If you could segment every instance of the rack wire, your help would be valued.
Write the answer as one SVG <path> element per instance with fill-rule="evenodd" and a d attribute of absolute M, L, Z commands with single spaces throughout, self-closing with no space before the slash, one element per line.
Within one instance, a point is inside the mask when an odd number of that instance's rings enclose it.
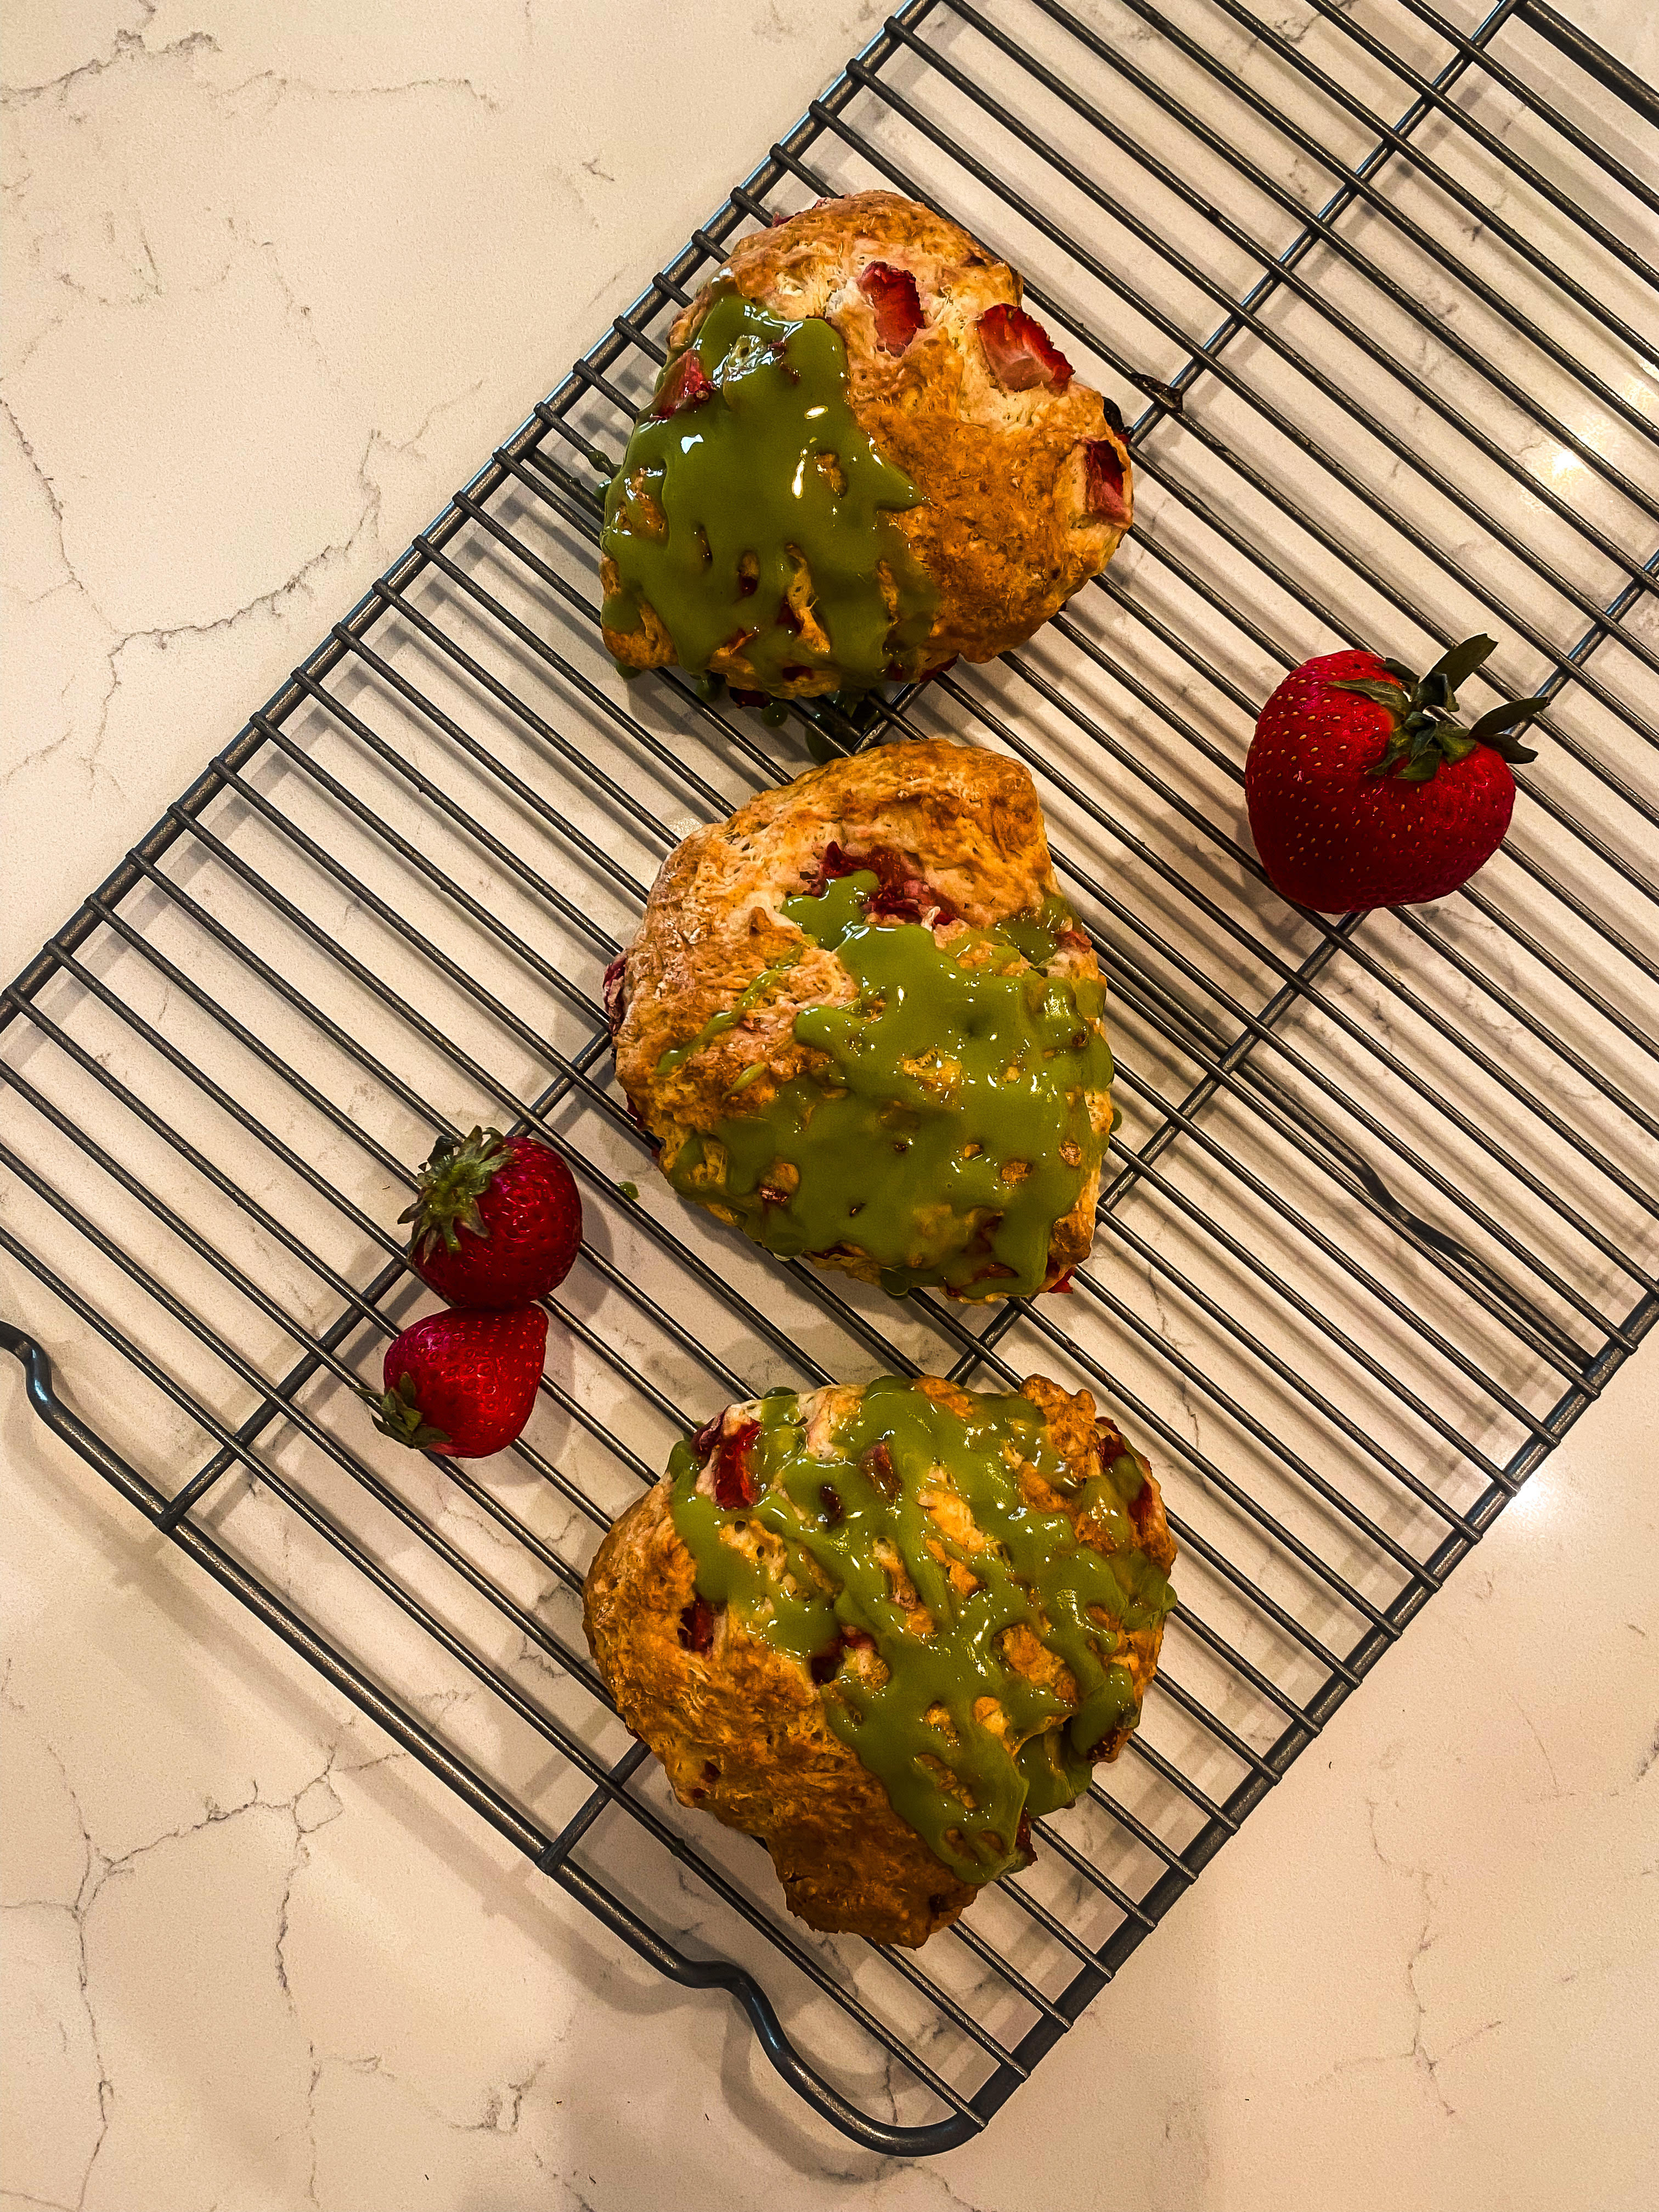
<path fill-rule="evenodd" d="M 837 2129 L 883 2151 L 937 2152 L 982 2129 L 1389 1648 L 1653 1322 L 1659 1231 L 1653 1099 L 1659 550 L 1654 236 L 1659 100 L 1542 0 L 1507 0 L 1467 32 L 1431 0 L 1310 0 L 1266 15 L 1236 0 L 917 0 L 899 12 L 5 992 L 0 1224 L 7 1324 L 38 1412 L 128 1499 L 563 1888 L 672 1981 L 732 1995 L 782 2077 Z M 763 1852 L 680 1808 L 614 1715 L 580 1634 L 581 1575 L 606 1525 L 661 1468 L 671 1439 L 736 1395 L 917 1368 L 1000 1386 L 1036 1370 L 1093 1389 L 1157 1459 L 1182 1556 L 1163 1668 L 1138 1737 L 1079 1806 L 1039 1826 L 1038 1859 L 917 1956 L 814 1936 L 781 1917 Z M 1094 1255 L 1069 1295 L 986 1311 L 881 1293 L 768 1260 L 679 1207 L 662 1187 L 611 1081 L 599 983 L 664 854 L 687 830 L 830 750 L 939 732 L 1015 754 L 1039 781 L 1058 866 L 1110 979 L 1124 1118 L 1108 1161 Z M 1139 520 L 1111 569 L 1025 648 L 843 717 L 821 708 L 776 731 L 665 674 L 625 687 L 597 641 L 597 497 L 662 356 L 666 325 L 745 228 L 823 194 L 879 182 L 956 215 L 1027 272 L 1032 302 L 1085 374 L 1132 415 Z M 1418 657 L 1480 627 L 1500 636 L 1492 680 L 1549 701 L 1510 840 L 1474 884 L 1431 908 L 1322 921 L 1271 893 L 1243 831 L 1240 770 L 1255 708 L 1286 667 L 1340 641 Z M 485 1120 L 536 1130 L 572 1164 L 588 1214 L 581 1261 L 558 1293 L 538 1411 L 517 1448 L 473 1467 L 399 1455 L 374 1438 L 353 1392 L 420 1300 L 392 1228 L 434 1134 Z"/>

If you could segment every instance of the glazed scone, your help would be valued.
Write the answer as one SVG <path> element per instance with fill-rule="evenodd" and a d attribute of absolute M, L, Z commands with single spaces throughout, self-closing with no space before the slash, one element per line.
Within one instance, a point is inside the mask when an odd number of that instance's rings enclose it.
<path fill-rule="evenodd" d="M 1021 304 L 1021 278 L 956 225 L 891 192 L 871 191 L 826 202 L 744 240 L 673 325 L 667 362 L 607 495 L 602 551 L 604 640 L 625 671 L 678 664 L 782 698 L 858 690 L 929 673 L 957 656 L 981 661 L 1024 641 L 1109 560 L 1132 520 L 1131 473 L 1121 416 L 1072 369 Z"/>
<path fill-rule="evenodd" d="M 766 1841 L 791 1910 L 815 1928 L 915 1947 L 959 1916 L 981 1885 L 1030 1860 L 1030 1820 L 1070 1803 L 1133 1732 L 1156 1667 L 1175 1552 L 1152 1470 L 1090 1399 L 1033 1377 L 1017 1395 L 969 1394 L 943 1380 L 889 1378 L 736 1405 L 673 1452 L 667 1474 L 611 1529 L 586 1576 L 585 1621 L 591 1650 L 628 1726 L 659 1755 L 678 1798 Z"/>
<path fill-rule="evenodd" d="M 635 1116 L 659 1142 L 659 1163 L 675 1189 L 775 1253 L 846 1271 L 901 1295 L 927 1285 L 974 1300 L 1027 1295 L 1054 1285 L 1090 1251 L 1113 1079 L 1096 953 L 1057 890 L 1036 789 L 1023 764 L 976 749 L 933 740 L 877 748 L 817 769 L 688 837 L 663 864 L 635 942 L 606 978 L 618 1076 Z"/>

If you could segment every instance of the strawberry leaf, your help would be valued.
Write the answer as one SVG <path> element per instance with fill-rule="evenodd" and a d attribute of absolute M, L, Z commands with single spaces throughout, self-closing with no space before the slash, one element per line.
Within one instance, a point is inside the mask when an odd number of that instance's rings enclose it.
<path fill-rule="evenodd" d="M 374 1427 L 388 1437 L 411 1449 L 429 1449 L 449 1443 L 448 1434 L 427 1422 L 416 1400 L 412 1376 L 405 1370 L 396 1390 L 388 1389 L 380 1397 L 366 1389 L 358 1393 L 374 1413 Z"/>
<path fill-rule="evenodd" d="M 510 1158 L 507 1139 L 496 1129 L 475 1127 L 464 1139 L 441 1135 L 416 1176 L 417 1194 L 415 1202 L 398 1217 L 400 1223 L 414 1224 L 410 1249 L 416 1258 L 428 1255 L 441 1246 L 451 1253 L 458 1251 L 460 1229 L 483 1238 L 489 1232 L 477 1206 L 496 1173 Z"/>
<path fill-rule="evenodd" d="M 1443 678 L 1449 693 L 1453 695 L 1475 670 L 1497 649 L 1497 640 L 1478 635 L 1449 648 L 1425 677 L 1422 686 L 1425 694 L 1436 678 Z"/>
<path fill-rule="evenodd" d="M 1502 704 L 1480 718 L 1468 731 L 1453 718 L 1456 690 L 1496 649 L 1496 641 L 1480 635 L 1451 647 L 1420 681 L 1402 662 L 1384 659 L 1381 665 L 1400 681 L 1398 685 L 1373 679 L 1334 680 L 1329 689 L 1358 694 L 1386 708 L 1394 726 L 1383 752 L 1367 773 L 1414 782 L 1429 781 L 1443 763 L 1454 765 L 1466 759 L 1479 744 L 1488 745 L 1506 761 L 1519 764 L 1537 757 L 1506 733 L 1544 711 L 1545 702 L 1533 698 Z"/>
<path fill-rule="evenodd" d="M 1383 707 L 1397 716 L 1404 703 L 1400 684 L 1382 681 L 1357 679 L 1334 681 L 1330 689 L 1354 693 Z"/>
<path fill-rule="evenodd" d="M 1535 761 L 1538 757 L 1536 750 L 1522 745 L 1506 733 L 1502 733 L 1482 741 L 1510 764 L 1524 764 Z"/>
<path fill-rule="evenodd" d="M 1500 705 L 1480 717 L 1473 726 L 1469 735 L 1477 743 L 1491 745 L 1503 758 L 1512 763 L 1525 763 L 1536 759 L 1536 752 L 1520 744 L 1504 733 L 1546 711 L 1547 702 L 1535 697 Z"/>

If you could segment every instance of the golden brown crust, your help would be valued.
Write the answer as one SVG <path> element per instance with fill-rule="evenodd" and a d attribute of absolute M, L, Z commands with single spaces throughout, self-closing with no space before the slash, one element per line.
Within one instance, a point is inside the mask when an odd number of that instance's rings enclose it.
<path fill-rule="evenodd" d="M 805 1665 L 746 1631 L 729 1612 L 715 1613 L 712 1649 L 701 1654 L 681 1640 L 681 1615 L 696 1595 L 694 1561 L 674 1528 L 667 1476 L 613 1525 L 586 1577 L 585 1625 L 589 1646 L 627 1726 L 659 1756 L 678 1799 L 766 1842 L 791 1910 L 814 1928 L 914 1947 L 959 1917 L 976 1892 L 956 1878 L 892 1808 L 884 1787 L 827 1723 L 823 1696 Z M 1048 1414 L 1051 1436 L 1071 1472 L 1091 1476 L 1125 1448 L 1114 1423 L 1097 1418 L 1092 1399 L 1034 1376 L 1023 1390 Z M 1149 1471 L 1132 1510 L 1140 1547 L 1166 1572 L 1175 1558 L 1157 1482 Z M 1161 1632 L 1145 1628 L 1127 1634 L 1119 1652 L 1142 1699 L 1155 1674 Z M 1113 1549 L 1068 1498 L 1024 1471 L 1047 1510 L 1069 1511 L 1084 1540 Z M 918 1387 L 963 1411 L 965 1395 L 948 1382 L 922 1377 Z M 1096 1748 L 1097 1759 L 1115 1759 L 1130 1731 L 1123 1729 Z M 804 1419 L 838 1389 L 833 1386 L 801 1400 Z M 750 1409 L 730 1408 L 727 1419 L 741 1419 Z"/>
<path fill-rule="evenodd" d="M 793 1036 L 799 1010 L 851 998 L 853 981 L 834 955 L 810 944 L 781 905 L 811 883 L 831 841 L 856 854 L 884 845 L 897 850 L 975 927 L 1036 910 L 1057 889 L 1036 787 L 1024 764 L 984 750 L 939 740 L 882 746 L 829 764 L 755 799 L 729 818 L 692 833 L 664 861 L 624 965 L 624 1015 L 616 1036 L 617 1074 L 636 1115 L 660 1141 L 665 1168 L 694 1133 L 711 1132 L 732 1112 L 763 1112 L 781 1085 L 808 1067 L 811 1056 Z M 1096 1170 L 1051 1233 L 1048 1285 L 1088 1256 L 1100 1178 Z M 746 1014 L 671 1073 L 661 1072 L 663 1056 L 696 1036 L 786 951 L 801 955 Z M 1062 946 L 1051 973 L 1099 980 L 1095 949 L 1081 932 Z M 817 1262 L 876 1282 L 880 1269 L 851 1243 Z M 1110 1091 L 1088 1094 L 1091 1126 L 1103 1136 L 1111 1127 Z M 756 1066 L 764 1069 L 732 1100 L 732 1085 Z M 730 1223 L 736 1218 L 716 1203 L 709 1209 Z"/>
<path fill-rule="evenodd" d="M 729 278 L 744 295 L 789 320 L 823 316 L 838 330 L 848 350 L 849 404 L 871 441 L 926 494 L 926 503 L 894 516 L 940 594 L 925 661 L 937 666 L 956 655 L 981 662 L 1025 641 L 1109 561 L 1133 519 L 1132 475 L 1127 446 L 1098 393 L 1073 377 L 1063 392 L 1042 386 L 1012 393 L 998 383 L 975 327 L 988 307 L 1020 306 L 1022 279 L 957 226 L 893 192 L 870 191 L 830 201 L 740 241 L 715 281 Z M 875 313 L 857 279 L 872 262 L 908 270 L 915 277 L 926 325 L 898 356 L 878 344 Z M 1124 517 L 1121 524 L 1088 513 L 1084 447 L 1105 440 L 1121 461 Z M 605 630 L 605 646 L 624 667 L 647 670 L 673 660 L 673 642 L 653 609 L 642 607 L 642 626 L 629 633 Z M 681 315 L 671 336 L 675 348 L 689 343 L 713 301 L 712 284 Z M 835 672 L 820 670 L 778 689 L 781 696 L 805 696 L 837 688 Z M 727 654 L 714 671 L 742 687 L 757 680 L 741 654 Z"/>

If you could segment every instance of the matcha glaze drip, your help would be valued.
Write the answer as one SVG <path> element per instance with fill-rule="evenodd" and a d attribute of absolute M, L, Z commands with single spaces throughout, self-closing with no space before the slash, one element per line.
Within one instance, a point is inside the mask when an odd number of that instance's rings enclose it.
<path fill-rule="evenodd" d="M 685 1197 L 729 1207 L 751 1237 L 781 1256 L 830 1253 L 850 1243 L 874 1259 L 891 1294 L 936 1284 L 964 1298 L 1036 1293 L 1046 1278 L 1051 1235 L 1099 1164 L 1103 1140 L 1091 1124 L 1088 1095 L 1109 1090 L 1115 1070 L 1099 1023 L 1104 993 L 1097 980 L 1045 973 L 1074 917 L 1057 895 L 1038 913 L 939 936 L 925 924 L 872 921 L 866 912 L 879 878 L 861 870 L 783 903 L 782 915 L 840 961 L 857 987 L 851 1001 L 802 1008 L 793 1024 L 795 1041 L 819 1055 L 815 1070 L 785 1082 L 759 1110 L 742 1111 L 741 1089 L 709 1135 L 693 1134 L 664 1163 L 670 1181 Z M 763 969 L 720 1026 L 741 1018 L 792 963 Z M 660 1063 L 670 1073 L 713 1037 L 714 1023 Z"/>
<path fill-rule="evenodd" d="M 1127 1449 L 1086 1480 L 1063 1463 L 1042 1411 L 1023 1395 L 971 1395 L 966 1418 L 903 1378 L 883 1377 L 858 1395 L 827 1437 L 807 1431 L 795 1394 L 775 1391 L 717 1443 L 708 1469 L 691 1442 L 678 1445 L 670 1464 L 673 1525 L 694 1559 L 699 1598 L 734 1609 L 744 1629 L 807 1664 L 822 1686 L 827 1723 L 884 1785 L 894 1809 L 963 1881 L 982 1885 L 1023 1861 L 1023 1821 L 1067 1805 L 1088 1786 L 1092 1753 L 1139 1719 L 1133 1678 L 1119 1656 L 1121 1632 L 1159 1626 L 1175 1601 L 1167 1580 L 1138 1545 L 1129 1508 L 1146 1480 L 1144 1462 Z M 861 1646 L 872 1646 L 877 1667 L 857 1664 Z"/>
<path fill-rule="evenodd" d="M 601 550 L 615 563 L 619 586 L 604 602 L 603 622 L 614 632 L 640 629 L 644 601 L 665 625 L 682 667 L 702 674 L 722 647 L 742 656 L 738 680 L 773 691 L 826 670 L 842 689 L 858 690 L 919 673 L 938 595 L 892 516 L 924 501 L 910 477 L 881 455 L 849 409 L 844 341 L 827 320 L 784 321 L 727 288 L 720 291 L 690 346 L 669 359 L 652 404 L 640 418 L 606 497 Z"/>

